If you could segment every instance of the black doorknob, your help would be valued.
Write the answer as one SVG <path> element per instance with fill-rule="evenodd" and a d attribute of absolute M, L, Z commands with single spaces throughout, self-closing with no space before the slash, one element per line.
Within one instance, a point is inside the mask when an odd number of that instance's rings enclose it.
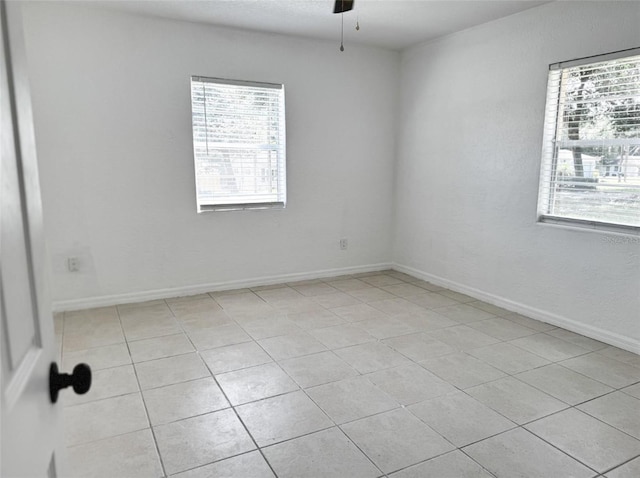
<path fill-rule="evenodd" d="M 91 369 L 87 364 L 81 363 L 75 366 L 72 374 L 59 373 L 58 367 L 56 363 L 51 363 L 50 369 L 49 384 L 50 398 L 52 403 L 56 403 L 58 399 L 59 391 L 64 388 L 72 386 L 74 391 L 78 394 L 84 394 L 90 389 L 92 377 Z"/>

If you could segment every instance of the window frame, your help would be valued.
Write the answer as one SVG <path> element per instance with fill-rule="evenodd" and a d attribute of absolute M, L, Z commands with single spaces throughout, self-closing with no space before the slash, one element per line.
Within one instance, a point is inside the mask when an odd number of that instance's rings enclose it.
<path fill-rule="evenodd" d="M 287 182 L 286 127 L 285 94 L 285 84 L 230 79 L 195 75 L 191 75 L 190 81 L 192 124 L 192 139 L 197 212 L 200 213 L 218 211 L 258 210 L 273 209 L 286 209 L 287 197 Z M 199 159 L 196 150 L 196 135 L 194 119 L 194 82 L 203 83 L 209 83 L 227 86 L 234 86 L 265 89 L 266 90 L 280 90 L 278 98 L 278 143 L 272 149 L 256 143 L 254 147 L 249 147 L 245 149 L 258 151 L 271 150 L 278 153 L 276 174 L 278 185 L 276 194 L 278 201 L 242 201 L 227 203 L 202 202 L 199 194 L 198 173 L 198 163 Z"/>
<path fill-rule="evenodd" d="M 538 188 L 537 217 L 537 223 L 610 232 L 621 233 L 627 235 L 640 235 L 640 226 L 613 222 L 568 217 L 549 213 L 552 192 L 553 172 L 558 161 L 558 153 L 560 148 L 556 147 L 558 127 L 561 111 L 561 84 L 554 85 L 553 75 L 562 74 L 563 70 L 580 66 L 617 60 L 640 55 L 640 47 L 560 62 L 549 65 L 549 69 L 546 93 L 544 122 L 543 127 L 543 140 Z M 587 143 L 593 140 L 578 140 Z M 616 142 L 611 139 L 607 142 Z"/>

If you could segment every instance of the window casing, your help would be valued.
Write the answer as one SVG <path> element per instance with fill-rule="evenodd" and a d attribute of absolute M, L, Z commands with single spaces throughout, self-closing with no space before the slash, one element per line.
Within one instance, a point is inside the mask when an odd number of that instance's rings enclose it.
<path fill-rule="evenodd" d="M 280 84 L 261 83 L 192 76 L 191 80 L 192 124 L 197 204 L 198 211 L 252 209 L 286 207 L 286 148 L 284 86 Z"/>
<path fill-rule="evenodd" d="M 541 222 L 560 223 L 636 234 L 640 233 L 640 48 L 622 52 L 552 65 L 549 72 L 538 205 L 538 217 Z"/>

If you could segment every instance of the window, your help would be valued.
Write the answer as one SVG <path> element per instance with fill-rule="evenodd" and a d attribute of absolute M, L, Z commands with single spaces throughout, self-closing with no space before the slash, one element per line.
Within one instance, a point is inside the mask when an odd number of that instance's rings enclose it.
<path fill-rule="evenodd" d="M 260 83 L 199 77 L 195 76 L 191 78 L 192 120 L 197 204 L 198 212 L 210 210 L 227 210 L 284 207 L 286 203 L 285 136 L 284 86 L 280 84 Z"/>
<path fill-rule="evenodd" d="M 637 234 L 640 230 L 640 48 L 587 59 L 551 65 L 548 82 L 542 163 L 540 179 L 538 210 L 540 221 L 572 224 L 595 228 L 612 229 Z"/>

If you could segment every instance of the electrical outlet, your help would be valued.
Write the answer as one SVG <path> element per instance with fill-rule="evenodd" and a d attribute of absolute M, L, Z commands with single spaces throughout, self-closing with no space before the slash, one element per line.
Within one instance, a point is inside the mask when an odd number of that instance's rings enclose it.
<path fill-rule="evenodd" d="M 71 257 L 67 258 L 67 267 L 69 272 L 78 272 L 80 268 L 80 261 L 78 257 Z"/>
<path fill-rule="evenodd" d="M 342 250 L 346 250 L 348 247 L 348 239 L 346 238 L 342 238 L 340 241 L 340 249 Z"/>

